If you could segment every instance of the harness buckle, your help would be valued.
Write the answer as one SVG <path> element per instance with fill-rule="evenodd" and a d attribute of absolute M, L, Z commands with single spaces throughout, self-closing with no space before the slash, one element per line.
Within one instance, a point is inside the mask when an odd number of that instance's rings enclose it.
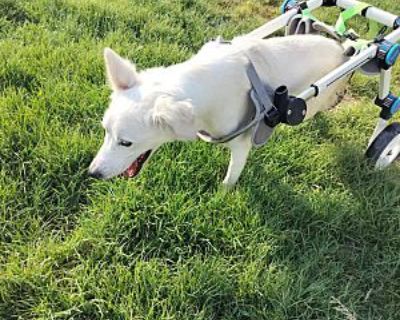
<path fill-rule="evenodd" d="M 264 123 L 268 126 L 272 128 L 276 127 L 280 122 L 281 124 L 281 114 L 278 109 L 274 106 L 273 105 L 270 109 L 265 111 L 264 114 Z"/>

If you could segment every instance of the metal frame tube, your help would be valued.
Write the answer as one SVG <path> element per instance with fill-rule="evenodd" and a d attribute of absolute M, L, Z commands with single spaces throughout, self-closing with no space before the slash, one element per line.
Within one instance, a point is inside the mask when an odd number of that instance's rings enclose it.
<path fill-rule="evenodd" d="M 358 55 L 354 57 L 325 76 L 318 81 L 309 88 L 300 94 L 299 97 L 305 100 L 308 100 L 323 93 L 324 91 L 337 81 L 349 75 L 361 67 L 375 57 L 378 49 L 377 45 L 373 45 Z"/>
<path fill-rule="evenodd" d="M 390 89 L 392 77 L 392 68 L 391 68 L 387 70 L 382 70 L 380 76 L 380 82 L 379 95 L 379 99 L 383 100 L 384 99 L 390 94 Z"/>
<path fill-rule="evenodd" d="M 293 17 L 298 13 L 298 9 L 292 9 L 284 14 L 270 21 L 258 28 L 247 34 L 246 37 L 249 37 L 261 39 L 265 38 L 276 32 L 280 29 L 286 26 L 292 18 Z"/>
<path fill-rule="evenodd" d="M 298 13 L 298 9 L 293 9 L 280 16 L 270 21 L 258 28 L 254 30 L 246 35 L 248 37 L 259 38 L 263 39 L 271 35 L 287 25 L 292 18 Z M 308 9 L 312 11 L 322 6 L 323 4 L 323 0 L 308 0 L 307 5 Z"/>
<path fill-rule="evenodd" d="M 392 76 L 392 68 L 389 68 L 391 69 L 381 71 L 380 78 L 379 99 L 383 100 L 384 99 L 390 94 L 390 88 Z M 379 118 L 373 133 L 369 140 L 368 145 L 368 149 L 380 133 L 387 127 L 388 121 L 388 120 L 381 118 Z"/>
<path fill-rule="evenodd" d="M 322 6 L 323 6 L 323 0 L 311 0 L 307 1 L 307 6 L 310 10 L 314 10 Z"/>
<path fill-rule="evenodd" d="M 355 71 L 367 63 L 377 55 L 378 45 L 373 45 L 348 61 L 315 83 L 315 86 L 319 88 L 319 93 L 325 90 L 338 80 L 342 79 L 348 75 Z"/>
<path fill-rule="evenodd" d="M 351 58 L 345 63 L 328 74 L 304 91 L 298 97 L 306 101 L 318 96 L 328 89 L 331 85 L 349 75 L 376 57 L 379 48 L 379 44 L 372 44 L 371 46 L 360 53 L 356 56 Z M 298 9 L 294 8 L 286 13 L 251 32 L 246 36 L 262 39 L 271 35 L 280 29 L 288 25 L 289 21 L 298 13 Z M 364 14 L 366 18 L 377 22 L 392 28 L 395 28 L 399 17 L 375 7 L 371 6 L 365 10 Z M 379 95 L 379 99 L 384 99 L 389 95 L 392 76 L 392 69 L 386 71 L 382 69 L 381 73 Z M 383 131 L 387 124 L 387 120 L 380 118 L 377 124 L 373 134 L 369 141 L 369 147 L 378 135 Z M 361 3 L 356 0 L 337 0 L 336 6 L 347 9 Z M 323 6 L 324 0 L 308 0 L 307 5 L 308 9 L 311 11 Z M 400 40 L 400 27 L 385 37 L 386 40 L 395 43 Z"/>
<path fill-rule="evenodd" d="M 368 48 L 339 67 L 331 72 L 311 86 L 311 87 L 300 94 L 299 97 L 305 100 L 308 100 L 323 93 L 325 90 L 337 81 L 349 75 L 376 57 L 379 46 L 378 44 L 373 44 Z M 398 42 L 400 39 L 400 29 L 397 29 L 388 35 L 385 39 L 391 42 Z"/>
<path fill-rule="evenodd" d="M 365 50 L 325 76 L 299 95 L 300 99 L 308 100 L 323 93 L 328 88 L 337 81 L 349 75 L 376 57 L 378 45 L 374 44 Z M 246 36 L 256 38 L 265 38 L 287 25 L 292 18 L 298 13 L 298 9 L 292 9 L 279 17 L 270 21 L 264 25 L 246 35 Z M 393 27 L 397 18 L 397 16 L 374 7 L 369 7 L 366 12 L 366 17 L 388 26 Z M 354 0 L 337 0 L 337 6 L 347 9 L 356 5 L 361 2 Z M 400 39 L 400 28 L 387 35 L 386 40 L 393 42 L 398 42 Z M 315 10 L 323 5 L 323 0 L 308 0 L 307 5 L 310 10 Z"/>
<path fill-rule="evenodd" d="M 267 37 L 276 32 L 287 25 L 293 16 L 294 16 L 298 13 L 298 9 L 293 9 L 280 16 L 270 21 L 246 35 L 246 36 L 263 39 Z M 394 27 L 398 16 L 382 10 L 371 5 L 366 11 L 366 18 L 373 20 L 389 27 Z M 354 6 L 360 3 L 359 1 L 355 0 L 337 0 L 337 6 L 346 9 Z M 307 6 L 310 11 L 312 11 L 322 6 L 323 6 L 323 0 L 307 0 Z"/>
<path fill-rule="evenodd" d="M 400 38 L 400 28 L 396 30 L 386 36 L 385 39 L 388 41 L 395 43 L 399 42 Z"/>
<path fill-rule="evenodd" d="M 387 26 L 390 27 L 394 27 L 395 23 L 395 22 L 398 17 L 388 12 L 382 10 L 373 6 L 369 7 L 371 8 L 366 9 L 366 18 L 370 19 Z M 359 1 L 353 0 L 337 0 L 337 6 L 338 6 L 345 9 L 352 7 L 360 3 Z"/>

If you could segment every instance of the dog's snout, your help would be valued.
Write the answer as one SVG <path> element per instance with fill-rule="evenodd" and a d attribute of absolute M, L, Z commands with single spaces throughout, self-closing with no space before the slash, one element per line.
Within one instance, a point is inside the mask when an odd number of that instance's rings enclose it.
<path fill-rule="evenodd" d="M 96 170 L 94 171 L 89 171 L 89 176 L 96 179 L 102 179 L 104 177 L 102 173 L 100 171 Z"/>

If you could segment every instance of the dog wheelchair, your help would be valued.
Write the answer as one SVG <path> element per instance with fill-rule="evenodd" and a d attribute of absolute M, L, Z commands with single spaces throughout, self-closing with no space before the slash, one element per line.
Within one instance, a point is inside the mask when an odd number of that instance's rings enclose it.
<path fill-rule="evenodd" d="M 302 123 L 305 118 L 307 109 L 307 101 L 323 94 L 331 86 L 340 80 L 350 76 L 356 71 L 360 71 L 368 75 L 380 75 L 380 82 L 379 93 L 375 101 L 376 105 L 381 108 L 379 119 L 366 151 L 366 156 L 378 170 L 388 166 L 398 158 L 400 153 L 400 123 L 395 122 L 389 125 L 389 121 L 400 109 L 400 99 L 391 92 L 392 69 L 400 55 L 400 47 L 397 43 L 400 39 L 400 17 L 384 11 L 366 3 L 353 0 L 285 0 L 281 7 L 282 15 L 251 32 L 245 36 L 263 39 L 284 28 L 286 35 L 307 34 L 320 34 L 332 37 L 343 44 L 349 59 L 343 64 L 313 84 L 297 97 L 291 96 L 285 86 L 280 87 L 270 94 L 271 90 L 268 85 L 262 84 L 252 66 L 247 72 L 253 88 L 251 97 L 256 108 L 256 120 L 239 130 L 219 139 L 212 138 L 205 132 L 198 134 L 203 140 L 214 143 L 223 143 L 231 140 L 252 126 L 259 128 L 261 121 L 266 128 L 262 134 L 259 145 L 263 144 L 278 124 L 283 123 L 294 126 Z M 347 21 L 357 15 L 362 16 L 370 20 L 370 31 L 374 31 L 373 40 L 365 40 L 360 38 L 355 31 L 347 28 Z M 328 25 L 314 17 L 311 13 L 317 8 L 338 6 L 342 11 L 335 26 Z"/>

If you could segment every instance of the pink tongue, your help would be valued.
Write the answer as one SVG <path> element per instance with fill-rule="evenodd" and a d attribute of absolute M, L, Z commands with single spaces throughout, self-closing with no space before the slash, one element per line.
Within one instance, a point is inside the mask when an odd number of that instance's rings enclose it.
<path fill-rule="evenodd" d="M 128 178 L 132 178 L 137 172 L 139 167 L 138 161 L 134 161 L 136 162 L 133 162 L 131 166 L 124 172 L 124 176 Z"/>

